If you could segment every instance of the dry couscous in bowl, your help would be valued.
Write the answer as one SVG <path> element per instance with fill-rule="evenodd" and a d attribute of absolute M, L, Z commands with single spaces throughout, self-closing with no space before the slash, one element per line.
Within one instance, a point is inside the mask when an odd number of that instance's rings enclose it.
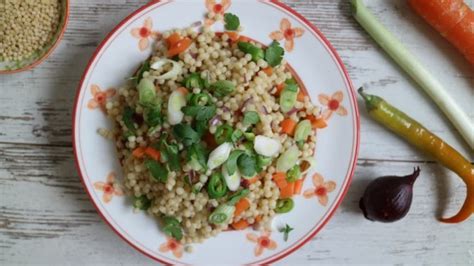
<path fill-rule="evenodd" d="M 289 8 L 276 1 L 233 1 L 187 0 L 153 2 L 139 9 L 120 23 L 99 46 L 88 65 L 79 87 L 74 110 L 74 149 L 79 171 L 85 186 L 99 212 L 120 236 L 143 253 L 162 262 L 172 264 L 266 264 L 288 255 L 306 242 L 322 228 L 339 204 L 348 187 L 355 166 L 358 140 L 358 117 L 354 93 L 344 67 L 328 43 L 315 28 Z"/>
<path fill-rule="evenodd" d="M 45 60 L 57 45 L 62 37 L 66 28 L 69 14 L 69 0 L 0 0 L 0 74 L 6 74 L 18 72 L 32 68 Z"/>

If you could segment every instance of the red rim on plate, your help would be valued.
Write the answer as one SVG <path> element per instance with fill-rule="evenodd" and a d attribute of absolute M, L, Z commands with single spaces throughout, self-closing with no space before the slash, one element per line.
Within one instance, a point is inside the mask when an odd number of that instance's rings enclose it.
<path fill-rule="evenodd" d="M 292 253 L 305 244 L 310 240 L 320 231 L 333 215 L 335 211 L 341 203 L 350 185 L 356 166 L 358 154 L 360 137 L 360 122 L 355 90 L 342 61 L 333 47 L 316 26 L 315 26 L 300 14 L 286 5 L 276 0 L 258 0 L 280 10 L 294 16 L 303 24 L 308 27 L 313 35 L 322 42 L 343 75 L 344 81 L 349 89 L 350 95 L 350 102 L 353 107 L 354 113 L 353 119 L 355 147 L 352 148 L 352 160 L 349 171 L 344 180 L 342 191 L 339 195 L 339 199 L 335 203 L 330 211 L 326 213 L 323 221 L 312 229 L 310 233 L 305 236 L 301 239 L 295 242 L 296 244 L 278 253 L 264 259 L 252 262 L 252 264 L 269 264 L 277 261 Z M 163 258 L 159 258 L 147 252 L 127 238 L 122 232 L 118 231 L 112 223 L 102 212 L 87 187 L 83 172 L 80 166 L 76 144 L 76 118 L 80 92 L 88 72 L 95 59 L 104 46 L 114 34 L 118 30 L 133 17 L 145 9 L 160 2 L 160 0 L 151 1 L 133 12 L 120 22 L 104 39 L 99 45 L 90 59 L 79 84 L 76 93 L 73 114 L 73 135 L 72 133 L 75 162 L 76 167 L 80 175 L 82 183 L 99 215 L 109 225 L 112 230 L 131 246 L 141 253 L 152 259 L 165 264 L 176 263 L 176 261 L 168 261 Z"/>

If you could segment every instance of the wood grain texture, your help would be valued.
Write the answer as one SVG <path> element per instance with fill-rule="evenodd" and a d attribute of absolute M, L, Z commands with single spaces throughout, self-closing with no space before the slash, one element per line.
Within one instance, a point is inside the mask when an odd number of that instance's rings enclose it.
<path fill-rule="evenodd" d="M 74 166 L 71 144 L 71 120 L 75 91 L 86 64 L 98 44 L 120 20 L 147 1 L 141 0 L 77 0 L 71 2 L 71 17 L 64 39 L 49 59 L 32 71 L 0 77 L 0 265 L 40 264 L 57 265 L 150 265 L 155 263 L 131 248 L 110 230 L 98 216 L 83 188 Z M 281 265 L 381 264 L 418 264 L 465 265 L 474 263 L 474 223 L 472 219 L 462 224 L 454 226 L 440 224 L 433 218 L 446 206 L 452 214 L 463 200 L 464 185 L 452 174 L 437 165 L 367 118 L 366 113 L 361 109 L 361 140 L 360 157 L 354 181 L 342 205 L 325 228 L 308 244 L 282 261 Z M 426 95 L 392 62 L 351 17 L 348 0 L 286 0 L 285 2 L 305 16 L 321 30 L 336 48 L 347 68 L 355 86 L 365 84 L 369 92 L 383 96 L 396 106 L 413 116 L 473 160 L 473 155 L 451 125 Z M 474 71 L 455 49 L 409 9 L 404 1 L 389 1 L 367 0 L 367 4 L 381 20 L 442 82 L 468 114 L 474 118 Z M 415 187 L 415 196 L 412 210 L 404 220 L 391 225 L 372 223 L 364 219 L 357 208 L 358 200 L 369 180 L 383 174 L 405 174 L 418 164 L 424 172 Z"/>

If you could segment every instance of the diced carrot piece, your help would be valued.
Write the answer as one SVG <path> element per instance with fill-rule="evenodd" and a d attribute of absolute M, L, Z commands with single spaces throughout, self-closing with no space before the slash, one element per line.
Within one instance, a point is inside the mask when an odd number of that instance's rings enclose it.
<path fill-rule="evenodd" d="M 269 66 L 269 67 L 262 69 L 262 70 L 267 76 L 271 76 L 273 73 L 273 68 Z"/>
<path fill-rule="evenodd" d="M 286 179 L 286 174 L 281 172 L 276 172 L 272 177 L 275 183 L 280 189 L 287 186 L 288 183 Z"/>
<path fill-rule="evenodd" d="M 306 95 L 303 91 L 304 90 L 300 89 L 297 95 L 297 101 L 304 102 L 304 99 Z"/>
<path fill-rule="evenodd" d="M 261 215 L 259 215 L 255 217 L 255 222 L 258 223 L 262 220 L 263 216 Z"/>
<path fill-rule="evenodd" d="M 282 133 L 286 134 L 290 136 L 293 136 L 295 130 L 298 123 L 290 118 L 286 118 L 288 119 L 284 119 L 280 124 L 280 125 L 282 129 Z"/>
<path fill-rule="evenodd" d="M 151 147 L 147 147 L 145 150 L 145 154 L 152 158 L 153 159 L 157 161 L 161 160 L 160 159 L 160 152 L 157 150 Z"/>
<path fill-rule="evenodd" d="M 284 199 L 285 198 L 291 198 L 294 194 L 294 192 L 295 182 L 288 182 L 286 187 L 280 188 L 280 198 Z"/>
<path fill-rule="evenodd" d="M 145 152 L 146 148 L 144 147 L 139 147 L 137 148 L 136 148 L 132 151 L 132 155 L 136 158 L 142 158 L 145 154 Z"/>
<path fill-rule="evenodd" d="M 191 39 L 186 37 L 179 41 L 174 45 L 170 47 L 167 53 L 168 57 L 172 57 L 181 53 L 185 51 L 189 48 L 192 43 L 192 41 Z"/>
<path fill-rule="evenodd" d="M 176 90 L 185 96 L 189 93 L 188 89 L 184 87 L 180 87 Z"/>
<path fill-rule="evenodd" d="M 244 220 L 246 219 L 242 219 L 238 221 L 231 224 L 232 228 L 234 228 L 236 230 L 242 230 L 248 227 L 249 225 L 248 221 Z"/>
<path fill-rule="evenodd" d="M 278 96 L 280 95 L 285 86 L 285 85 L 284 83 L 280 83 L 282 84 L 278 84 L 276 87 L 276 90 L 275 95 Z"/>
<path fill-rule="evenodd" d="M 239 200 L 235 206 L 234 216 L 238 216 L 239 215 L 250 207 L 250 203 L 248 199 L 244 198 L 243 198 Z"/>
<path fill-rule="evenodd" d="M 295 181 L 294 190 L 294 194 L 301 194 L 302 189 L 304 181 L 304 177 L 302 178 L 301 178 Z"/>
<path fill-rule="evenodd" d="M 228 31 L 224 33 L 226 34 L 230 37 L 228 38 L 233 42 L 237 42 L 235 41 L 239 40 L 239 36 L 238 32 L 237 32 Z"/>
<path fill-rule="evenodd" d="M 166 39 L 167 47 L 170 48 L 174 46 L 181 40 L 181 36 L 177 33 L 176 32 L 172 34 Z"/>
<path fill-rule="evenodd" d="M 327 121 L 323 118 L 317 118 L 313 115 L 310 115 L 306 116 L 306 119 L 310 120 L 311 124 L 313 129 L 321 129 L 327 127 Z"/>
<path fill-rule="evenodd" d="M 246 37 L 241 35 L 238 39 L 239 42 L 250 42 L 250 38 Z"/>

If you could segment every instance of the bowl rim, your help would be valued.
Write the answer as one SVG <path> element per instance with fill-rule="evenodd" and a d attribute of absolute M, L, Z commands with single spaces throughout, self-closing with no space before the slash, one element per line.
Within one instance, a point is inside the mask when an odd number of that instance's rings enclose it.
<path fill-rule="evenodd" d="M 60 29 L 58 29 L 59 34 L 58 35 L 56 39 L 52 42 L 52 44 L 46 52 L 41 56 L 29 64 L 23 67 L 17 69 L 11 70 L 0 70 L 0 75 L 5 74 L 12 74 L 29 70 L 37 66 L 42 63 L 45 59 L 47 59 L 56 48 L 62 39 L 66 30 L 69 21 L 70 5 L 70 0 L 62 0 L 66 2 L 65 3 L 64 21 L 62 24 Z"/>
<path fill-rule="evenodd" d="M 265 265 L 277 262 L 287 256 L 294 252 L 311 240 L 327 223 L 332 217 L 344 199 L 351 184 L 356 169 L 360 145 L 360 114 L 357 101 L 357 95 L 351 79 L 343 62 L 335 49 L 321 31 L 307 19 L 289 6 L 277 0 L 259 0 L 259 1 L 273 4 L 287 11 L 302 21 L 307 26 L 313 30 L 330 52 L 331 55 L 342 72 L 342 74 L 349 88 L 348 94 L 353 102 L 354 112 L 354 139 L 355 141 L 354 145 L 352 165 L 346 177 L 348 179 L 346 184 L 341 193 L 339 200 L 335 203 L 334 208 L 330 211 L 317 229 L 305 236 L 303 241 L 296 245 L 280 253 L 274 255 L 263 262 Z M 76 122 L 77 109 L 79 102 L 79 96 L 89 69 L 99 53 L 104 46 L 114 34 L 118 30 L 133 17 L 145 9 L 160 2 L 172 2 L 175 0 L 151 0 L 128 15 L 119 22 L 104 38 L 97 47 L 91 57 L 82 75 L 76 91 L 73 109 L 72 122 L 72 140 L 75 166 L 79 174 L 82 184 L 97 212 L 101 218 L 112 230 L 117 235 L 128 244 L 140 253 L 153 260 L 162 263 L 166 265 L 170 263 L 163 258 L 152 256 L 130 241 L 109 222 L 96 203 L 93 196 L 87 187 L 80 165 L 77 153 L 75 132 L 77 131 Z"/>

